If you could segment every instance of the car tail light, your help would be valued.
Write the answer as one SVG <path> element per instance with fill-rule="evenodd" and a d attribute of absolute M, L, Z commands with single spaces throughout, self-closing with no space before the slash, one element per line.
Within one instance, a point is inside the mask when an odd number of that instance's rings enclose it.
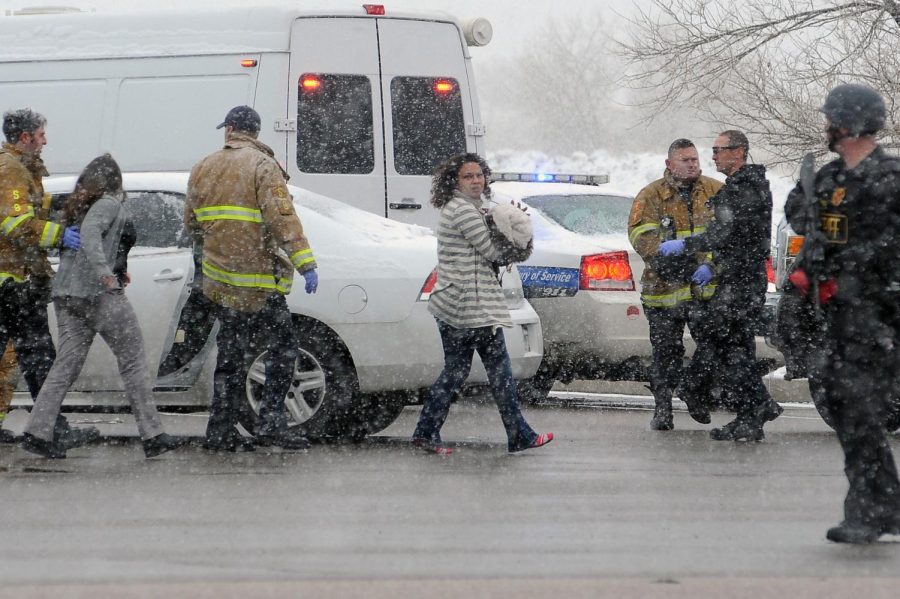
<path fill-rule="evenodd" d="M 766 271 L 767 279 L 769 283 L 775 283 L 775 272 L 773 264 L 773 260 L 770 255 L 766 260 Z"/>
<path fill-rule="evenodd" d="M 792 235 L 787 237 L 787 256 L 794 256 L 798 255 L 802 247 L 804 239 L 804 236 Z"/>
<path fill-rule="evenodd" d="M 418 301 L 428 301 L 432 292 L 433 291 L 438 279 L 437 268 L 434 268 L 426 279 L 421 289 Z"/>
<path fill-rule="evenodd" d="M 631 291 L 636 290 L 628 257 L 628 253 L 624 251 L 617 251 L 600 254 L 583 256 L 581 261 L 579 289 L 588 290 Z"/>

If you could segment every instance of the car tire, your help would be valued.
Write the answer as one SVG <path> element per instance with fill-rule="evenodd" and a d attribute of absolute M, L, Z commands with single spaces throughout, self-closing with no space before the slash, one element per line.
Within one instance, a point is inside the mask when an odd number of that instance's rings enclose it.
<path fill-rule="evenodd" d="M 556 378 L 543 360 L 535 375 L 528 379 L 517 380 L 517 384 L 518 394 L 520 402 L 526 404 L 539 404 L 547 401 L 551 390 L 555 382 Z"/>
<path fill-rule="evenodd" d="M 305 323 L 296 325 L 299 355 L 296 361 L 293 379 L 285 400 L 290 426 L 297 427 L 309 440 L 324 440 L 330 438 L 345 438 L 353 435 L 352 407 L 358 384 L 355 370 L 345 345 L 332 330 L 320 324 L 311 325 Z M 251 432 L 255 432 L 258 422 L 259 394 L 265 381 L 264 359 L 266 351 L 258 351 L 248 356 L 248 364 L 245 401 L 241 411 L 240 420 L 242 426 Z"/>
<path fill-rule="evenodd" d="M 352 410 L 352 416 L 353 428 L 350 432 L 350 437 L 356 441 L 361 441 L 365 436 L 375 434 L 380 432 L 395 422 L 407 405 L 414 403 L 415 397 L 414 392 L 383 392 L 385 393 L 357 394 Z"/>

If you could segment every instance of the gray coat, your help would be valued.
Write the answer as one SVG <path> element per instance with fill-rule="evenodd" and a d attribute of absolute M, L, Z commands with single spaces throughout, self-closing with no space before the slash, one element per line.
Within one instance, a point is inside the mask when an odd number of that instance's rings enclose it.
<path fill-rule="evenodd" d="M 70 297 L 91 298 L 107 290 L 101 280 L 101 276 L 114 276 L 113 269 L 120 241 L 129 215 L 123 204 L 124 194 L 106 194 L 96 201 L 89 209 L 80 227 L 81 247 L 76 251 L 65 249 L 61 251 L 59 269 L 53 280 L 52 297 Z"/>

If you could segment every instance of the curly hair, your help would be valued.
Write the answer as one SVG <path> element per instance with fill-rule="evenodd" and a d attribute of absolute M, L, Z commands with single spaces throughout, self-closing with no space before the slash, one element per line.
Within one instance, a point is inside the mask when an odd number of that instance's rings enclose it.
<path fill-rule="evenodd" d="M 463 165 L 467 163 L 476 163 L 480 166 L 485 178 L 484 196 L 488 198 L 492 197 L 489 184 L 491 171 L 485 160 L 475 153 L 462 153 L 451 157 L 437 167 L 433 175 L 431 191 L 431 203 L 436 208 L 441 208 L 452 198 L 458 184 L 458 174 Z"/>
<path fill-rule="evenodd" d="M 3 123 L 2 127 L 4 135 L 9 143 L 14 144 L 20 141 L 21 135 L 25 133 L 32 134 L 40 128 L 46 125 L 47 121 L 44 116 L 28 108 L 5 112 L 3 116 Z"/>
<path fill-rule="evenodd" d="M 107 193 L 116 193 L 122 191 L 122 174 L 119 166 L 108 152 L 92 160 L 84 169 L 76 181 L 75 189 L 64 204 L 64 221 L 67 225 L 80 224 L 90 207 L 101 197 Z"/>

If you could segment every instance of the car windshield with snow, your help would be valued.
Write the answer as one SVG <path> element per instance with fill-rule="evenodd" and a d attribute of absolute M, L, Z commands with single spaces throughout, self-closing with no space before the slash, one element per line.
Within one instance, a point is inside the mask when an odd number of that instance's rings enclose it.
<path fill-rule="evenodd" d="M 417 402 L 420 391 L 433 383 L 443 367 L 443 351 L 435 322 L 426 306 L 437 258 L 436 239 L 430 229 L 389 220 L 306 190 L 289 186 L 297 212 L 316 256 L 320 278 L 318 293 L 309 296 L 297 284 L 287 298 L 293 316 L 300 351 L 286 405 L 294 422 L 311 438 L 362 436 L 387 427 L 407 404 Z M 215 322 L 203 308 L 195 284 L 194 254 L 183 224 L 183 209 L 188 173 L 133 173 L 123 176 L 128 208 L 134 217 L 138 241 L 128 257 L 131 283 L 125 290 L 137 313 L 151 367 L 157 374 L 155 393 L 158 405 L 203 409 L 210 400 L 215 350 Z M 532 377 L 542 358 L 542 338 L 539 317 L 525 299 L 515 270 L 501 280 L 514 326 L 503 331 L 516 378 Z M 127 405 L 115 360 L 104 343 L 95 343 L 66 403 L 71 405 L 112 406 Z M 247 357 L 246 401 L 240 422 L 253 431 L 260 392 L 265 376 L 262 350 L 254 350 Z M 47 177 L 45 187 L 58 205 L 74 189 L 75 177 Z M 477 356 L 468 383 L 481 384 L 488 379 Z M 56 333 L 55 318 L 51 310 L 51 330 Z M 16 400 L 27 402 L 23 393 Z"/>

